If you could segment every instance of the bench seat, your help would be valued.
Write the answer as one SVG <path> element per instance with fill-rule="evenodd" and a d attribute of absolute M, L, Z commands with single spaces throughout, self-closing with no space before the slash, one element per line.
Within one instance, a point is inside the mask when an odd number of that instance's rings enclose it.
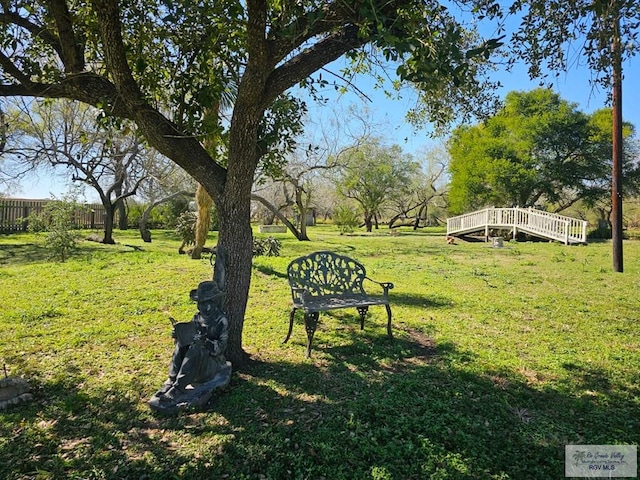
<path fill-rule="evenodd" d="M 316 297 L 312 297 L 308 299 L 303 303 L 294 304 L 295 307 L 301 309 L 306 312 L 319 312 L 344 308 L 354 308 L 366 306 L 381 305 L 386 305 L 390 302 L 384 298 L 376 298 L 371 296 L 359 294 L 333 296 L 331 295 L 325 295 Z"/>

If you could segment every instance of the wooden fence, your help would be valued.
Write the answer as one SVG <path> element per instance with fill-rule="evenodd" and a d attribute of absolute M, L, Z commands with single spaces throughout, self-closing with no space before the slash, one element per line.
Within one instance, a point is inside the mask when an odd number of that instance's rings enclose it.
<path fill-rule="evenodd" d="M 28 217 L 32 214 L 40 214 L 47 203 L 51 202 L 51 200 L 39 200 L 0 198 L 0 233 L 9 233 L 26 231 L 28 227 Z M 98 229 L 104 227 L 105 209 L 101 204 L 85 204 L 75 213 L 75 221 L 78 227 L 84 229 Z"/>

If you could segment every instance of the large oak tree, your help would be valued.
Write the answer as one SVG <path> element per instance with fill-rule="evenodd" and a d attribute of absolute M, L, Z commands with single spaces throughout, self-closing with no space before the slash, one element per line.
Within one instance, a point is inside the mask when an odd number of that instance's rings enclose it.
<path fill-rule="evenodd" d="M 229 358 L 237 364 L 243 362 L 242 329 L 250 282 L 252 239 L 250 220 L 251 188 L 257 164 L 280 146 L 286 134 L 277 128 L 292 101 L 285 92 L 302 81 L 309 85 L 312 74 L 347 53 L 359 63 L 377 53 L 382 60 L 392 62 L 402 78 L 416 83 L 422 90 L 433 93 L 433 117 L 445 115 L 444 92 L 478 93 L 480 82 L 476 81 L 480 66 L 497 42 L 477 42 L 437 0 L 223 0 L 194 2 L 190 0 L 87 0 L 7 0 L 0 3 L 0 96 L 27 96 L 72 99 L 102 108 L 106 119 L 132 119 L 148 143 L 187 171 L 212 196 L 220 216 L 219 245 L 228 253 L 226 306 L 229 319 Z M 232 84 L 237 91 L 227 123 L 206 116 Z M 207 137 L 224 133 L 225 149 L 209 150 L 202 145 Z M 477 0 L 459 2 L 473 7 Z"/>
<path fill-rule="evenodd" d="M 562 211 L 581 199 L 590 206 L 610 194 L 611 150 L 611 132 L 603 118 L 611 118 L 611 110 L 601 110 L 589 115 L 578 110 L 576 106 L 547 89 L 540 88 L 527 92 L 510 92 L 506 97 L 503 108 L 496 115 L 477 125 L 457 127 L 449 142 L 451 183 L 449 195 L 450 209 L 454 214 L 487 206 L 532 206 L 542 203 L 555 211 Z M 636 177 L 633 150 L 628 148 L 625 169 L 630 180 Z M 626 137 L 633 135 L 633 125 L 625 124 Z"/>

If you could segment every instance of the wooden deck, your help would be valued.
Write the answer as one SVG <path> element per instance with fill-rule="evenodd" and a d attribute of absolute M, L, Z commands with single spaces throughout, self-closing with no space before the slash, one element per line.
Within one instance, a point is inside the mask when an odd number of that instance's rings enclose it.
<path fill-rule="evenodd" d="M 489 238 L 491 229 L 511 230 L 514 238 L 519 231 L 532 235 L 569 244 L 587 244 L 587 222 L 569 217 L 530 208 L 489 208 L 447 219 L 447 236 L 459 236 L 472 233 L 484 232 L 486 242 Z"/>

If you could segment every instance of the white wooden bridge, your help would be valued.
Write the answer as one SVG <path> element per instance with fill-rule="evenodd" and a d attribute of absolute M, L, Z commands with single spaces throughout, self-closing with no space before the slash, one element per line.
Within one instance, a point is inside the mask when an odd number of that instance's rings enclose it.
<path fill-rule="evenodd" d="M 569 217 L 530 208 L 488 208 L 447 219 L 447 236 L 459 236 L 472 233 L 483 232 L 487 242 L 491 229 L 511 230 L 514 238 L 519 231 L 532 235 L 569 244 L 587 244 L 587 222 Z"/>

